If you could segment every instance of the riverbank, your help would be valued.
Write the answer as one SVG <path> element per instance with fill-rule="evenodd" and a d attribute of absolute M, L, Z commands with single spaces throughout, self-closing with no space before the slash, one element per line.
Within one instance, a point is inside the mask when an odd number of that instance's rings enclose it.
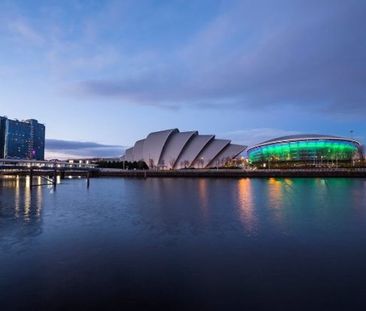
<path fill-rule="evenodd" d="M 311 178 L 318 177 L 338 177 L 361 178 L 366 177 L 366 168 L 343 169 L 339 168 L 335 169 L 290 169 L 282 170 L 278 169 L 254 170 L 232 169 L 221 169 L 217 170 L 213 169 L 205 170 L 206 169 L 168 170 L 131 170 L 109 169 L 99 169 L 96 175 L 102 177 L 115 177 L 146 178 L 155 177 L 153 178 L 166 177 L 183 178 L 187 177 L 192 178 L 196 177 L 201 178 L 201 177 L 224 178 L 268 178 L 275 177 L 273 178 L 307 177 Z"/>
<path fill-rule="evenodd" d="M 255 170 L 233 169 L 194 169 L 172 170 L 132 170 L 95 168 L 90 170 L 72 169 L 58 169 L 54 170 L 40 169 L 35 169 L 31 171 L 29 169 L 11 170 L 0 170 L 0 176 L 29 176 L 30 174 L 34 176 L 61 176 L 61 178 L 68 176 L 83 176 L 88 178 L 109 177 L 132 178 L 164 178 L 168 177 L 173 178 L 273 178 L 292 178 L 296 177 L 305 178 L 322 178 L 331 177 L 354 178 L 366 178 L 366 168 L 342 169 L 344 168 L 330 169 L 269 169 Z"/>

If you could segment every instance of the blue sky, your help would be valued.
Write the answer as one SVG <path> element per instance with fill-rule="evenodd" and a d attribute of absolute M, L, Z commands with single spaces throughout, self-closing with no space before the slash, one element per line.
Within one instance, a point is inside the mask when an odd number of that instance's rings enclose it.
<path fill-rule="evenodd" d="M 106 155 L 115 156 L 121 153 L 123 146 L 129 146 L 152 131 L 176 127 L 182 130 L 198 130 L 202 133 L 212 133 L 237 143 L 252 144 L 272 137 L 294 133 L 319 133 L 349 136 L 351 129 L 362 142 L 366 139 L 366 21 L 364 17 L 366 1 L 298 1 L 294 0 L 282 1 L 182 1 L 13 1 L 0 0 L 0 115 L 21 119 L 35 118 L 47 125 L 48 157 Z"/>

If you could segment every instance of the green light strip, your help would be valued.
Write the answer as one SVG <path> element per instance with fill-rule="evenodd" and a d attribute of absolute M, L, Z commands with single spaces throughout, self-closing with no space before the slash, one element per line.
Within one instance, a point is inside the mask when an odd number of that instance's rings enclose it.
<path fill-rule="evenodd" d="M 311 140 L 307 141 L 297 141 L 281 143 L 256 147 L 248 152 L 249 161 L 253 163 L 257 162 L 274 161 L 308 161 L 316 159 L 331 160 L 351 160 L 354 155 L 358 150 L 357 145 L 349 141 L 329 140 Z"/>

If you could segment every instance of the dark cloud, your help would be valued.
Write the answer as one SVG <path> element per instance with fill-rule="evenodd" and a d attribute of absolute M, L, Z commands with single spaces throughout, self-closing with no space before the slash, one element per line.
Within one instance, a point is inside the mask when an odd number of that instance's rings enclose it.
<path fill-rule="evenodd" d="M 364 90 L 366 83 L 366 40 L 365 36 L 366 20 L 364 16 L 366 1 L 342 1 L 270 1 L 244 2 L 219 16 L 187 42 L 172 51 L 167 59 L 165 54 L 145 66 L 143 70 L 118 78 L 82 81 L 75 86 L 76 91 L 85 95 L 112 98 L 133 104 L 152 105 L 171 108 L 187 105 L 202 107 L 276 108 L 280 105 L 288 105 L 306 110 L 314 109 L 324 113 L 346 113 L 355 115 L 366 112 L 366 94 Z"/>
<path fill-rule="evenodd" d="M 46 153 L 48 158 L 53 157 L 64 158 L 87 157 L 118 157 L 122 155 L 125 148 L 123 146 L 113 145 L 107 145 L 91 142 L 68 141 L 62 140 L 50 139 L 46 139 Z"/>

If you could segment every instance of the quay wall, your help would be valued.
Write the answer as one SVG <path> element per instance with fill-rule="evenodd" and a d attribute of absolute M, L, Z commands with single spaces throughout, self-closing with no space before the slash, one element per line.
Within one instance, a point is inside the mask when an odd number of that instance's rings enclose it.
<path fill-rule="evenodd" d="M 139 178 L 160 177 L 167 177 L 182 178 L 187 177 L 192 178 L 196 177 L 229 178 L 245 178 L 249 177 L 258 178 L 269 178 L 273 177 L 277 178 L 308 177 L 341 177 L 362 178 L 366 177 L 366 168 L 356 168 L 354 169 L 317 169 L 295 170 L 291 169 L 281 170 L 251 170 L 233 169 L 229 170 L 221 169 L 217 170 L 213 169 L 201 170 L 197 169 L 191 170 L 129 170 L 107 169 L 100 169 L 96 176 L 107 177 L 135 177 Z"/>
<path fill-rule="evenodd" d="M 299 177 L 303 178 L 307 177 L 311 178 L 324 177 L 366 178 L 366 168 L 340 169 L 276 169 L 254 170 L 232 169 L 193 169 L 171 170 L 133 170 L 111 169 L 86 169 L 82 170 L 78 169 L 59 169 L 55 170 L 35 169 L 31 171 L 30 169 L 6 170 L 0 168 L 0 175 L 27 176 L 51 176 L 55 175 L 68 176 L 84 176 L 89 178 L 98 177 L 110 177 L 133 178 L 164 178 L 168 177 L 175 178 L 259 178 L 288 178 Z"/>

